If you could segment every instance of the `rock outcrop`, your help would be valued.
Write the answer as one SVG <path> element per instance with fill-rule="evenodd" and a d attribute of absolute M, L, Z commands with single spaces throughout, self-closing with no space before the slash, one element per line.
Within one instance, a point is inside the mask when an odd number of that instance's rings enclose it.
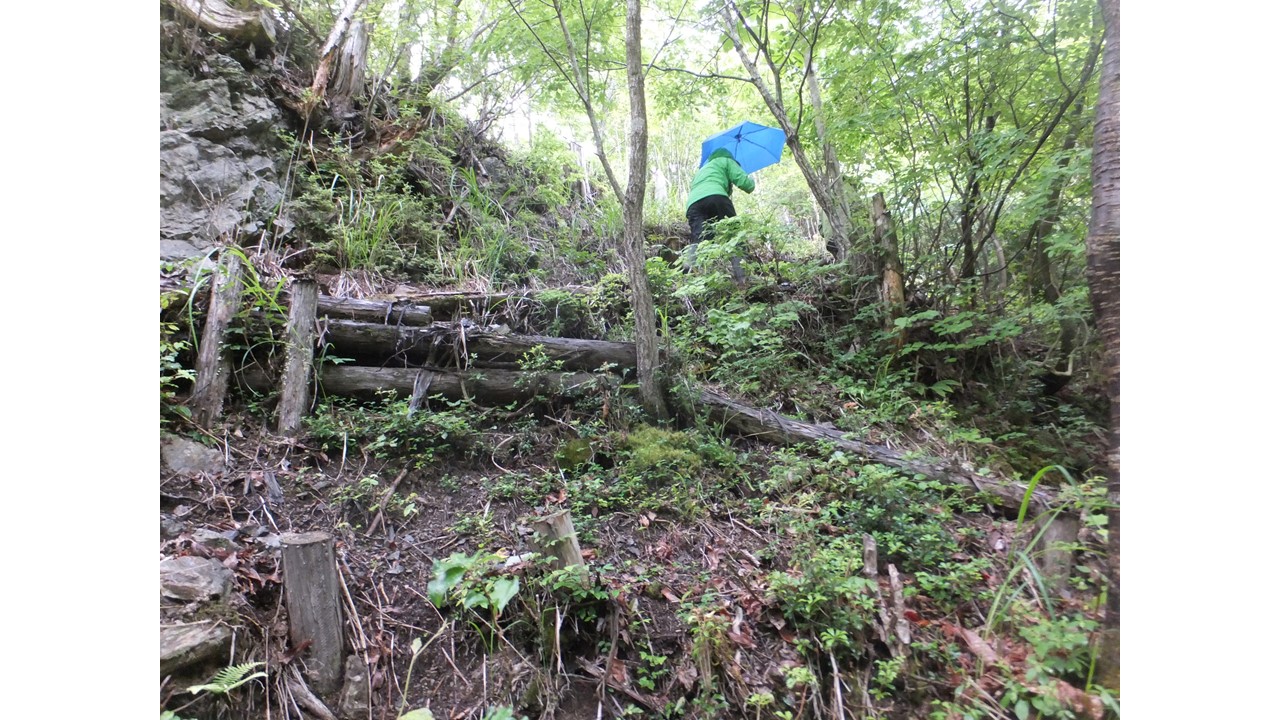
<path fill-rule="evenodd" d="M 286 164 L 276 129 L 283 125 L 281 113 L 250 72 L 229 56 L 216 54 L 207 57 L 208 73 L 201 77 L 167 59 L 161 62 L 160 127 L 160 259 L 177 260 L 202 254 L 220 238 L 254 240 L 274 222 L 286 230 L 289 224 L 279 216 L 285 194 L 283 186 Z"/>

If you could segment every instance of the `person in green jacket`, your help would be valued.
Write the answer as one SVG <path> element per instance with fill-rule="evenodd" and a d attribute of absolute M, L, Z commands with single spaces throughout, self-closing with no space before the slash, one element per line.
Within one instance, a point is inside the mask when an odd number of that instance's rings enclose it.
<path fill-rule="evenodd" d="M 710 224 L 723 219 L 736 216 L 736 210 L 730 198 L 735 185 L 746 193 L 751 193 L 755 188 L 755 182 L 743 171 L 730 151 L 720 147 L 712 153 L 706 162 L 694 176 L 686 206 L 686 215 L 691 231 L 691 243 L 686 252 L 686 270 L 692 266 L 698 242 L 713 238 L 713 229 Z M 738 257 L 733 257 L 732 262 L 733 278 L 740 283 L 745 280 Z"/>

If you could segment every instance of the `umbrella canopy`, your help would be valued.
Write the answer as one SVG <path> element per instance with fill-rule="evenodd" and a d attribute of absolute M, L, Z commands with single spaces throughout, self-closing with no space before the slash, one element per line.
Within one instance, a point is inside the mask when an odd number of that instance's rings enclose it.
<path fill-rule="evenodd" d="M 744 122 L 732 128 L 709 138 L 703 142 L 700 167 L 706 163 L 712 152 L 721 147 L 729 150 L 745 172 L 750 173 L 780 161 L 785 139 L 784 133 L 779 129 L 750 122 Z"/>

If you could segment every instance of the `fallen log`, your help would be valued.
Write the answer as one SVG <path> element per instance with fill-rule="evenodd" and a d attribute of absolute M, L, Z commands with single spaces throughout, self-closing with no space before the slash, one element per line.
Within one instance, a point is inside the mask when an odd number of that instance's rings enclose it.
<path fill-rule="evenodd" d="M 419 394 L 426 396 L 439 395 L 451 400 L 469 399 L 482 404 L 497 405 L 526 401 L 539 396 L 554 397 L 582 397 L 601 390 L 601 376 L 585 373 L 528 372 L 501 370 L 454 371 L 428 368 L 383 368 L 352 366 L 329 366 L 320 371 L 320 389 L 318 395 L 373 397 L 381 390 L 391 390 L 404 397 Z M 272 387 L 272 381 L 261 369 L 245 368 L 240 377 L 245 386 L 255 391 L 269 391 Z"/>
<path fill-rule="evenodd" d="M 517 368 L 522 357 L 536 348 L 542 347 L 548 361 L 558 363 L 563 370 L 593 371 L 610 364 L 621 372 L 635 367 L 635 349 L 632 343 L 602 341 L 527 335 L 498 334 L 447 323 L 434 323 L 424 326 L 398 326 L 332 319 L 325 324 L 323 342 L 332 347 L 328 353 L 340 357 L 354 357 L 373 364 L 497 367 Z"/>
<path fill-rule="evenodd" d="M 250 41 L 258 45 L 270 46 L 276 42 L 277 28 L 275 22 L 265 8 L 257 7 L 250 10 L 242 10 L 232 6 L 224 0 L 168 0 L 168 4 L 180 14 L 209 33 L 221 35 L 228 38 Z"/>
<path fill-rule="evenodd" d="M 320 300 L 320 314 L 338 318 L 395 324 L 426 324 L 435 320 L 444 320 L 460 314 L 476 317 L 497 316 L 507 321 L 518 320 L 522 312 L 540 305 L 555 306 L 561 299 L 543 300 L 540 296 L 553 292 L 561 296 L 585 296 L 593 289 L 588 287 L 570 286 L 544 291 L 533 291 L 486 293 L 457 291 L 409 292 L 377 296 L 364 299 L 338 298 L 322 296 Z"/>
<path fill-rule="evenodd" d="M 1016 514 L 1021 506 L 1026 490 L 1026 486 L 969 472 L 945 462 L 906 458 L 903 454 L 888 448 L 845 437 L 846 433 L 834 428 L 823 427 L 787 418 L 775 412 L 750 406 L 708 389 L 702 389 L 698 403 L 709 410 L 713 420 L 734 433 L 784 445 L 822 441 L 876 463 L 950 484 L 973 488 L 991 495 L 1007 514 Z M 1053 496 L 1038 488 L 1032 495 L 1028 510 L 1032 517 L 1051 506 Z"/>
<path fill-rule="evenodd" d="M 320 296 L 316 314 L 336 320 L 351 320 L 392 325 L 430 325 L 435 317 L 432 305 L 414 304 L 398 301 L 356 299 L 352 298 L 335 298 L 328 296 Z"/>

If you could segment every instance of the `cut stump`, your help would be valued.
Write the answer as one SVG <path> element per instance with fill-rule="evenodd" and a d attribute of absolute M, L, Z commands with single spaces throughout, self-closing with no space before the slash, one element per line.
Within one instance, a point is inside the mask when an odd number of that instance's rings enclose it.
<path fill-rule="evenodd" d="M 341 683 L 344 657 L 344 641 L 337 571 L 332 537 L 323 532 L 288 533 L 282 536 L 284 580 L 290 639 L 295 649 L 310 641 L 307 657 L 308 680 L 322 696 L 335 692 Z"/>

